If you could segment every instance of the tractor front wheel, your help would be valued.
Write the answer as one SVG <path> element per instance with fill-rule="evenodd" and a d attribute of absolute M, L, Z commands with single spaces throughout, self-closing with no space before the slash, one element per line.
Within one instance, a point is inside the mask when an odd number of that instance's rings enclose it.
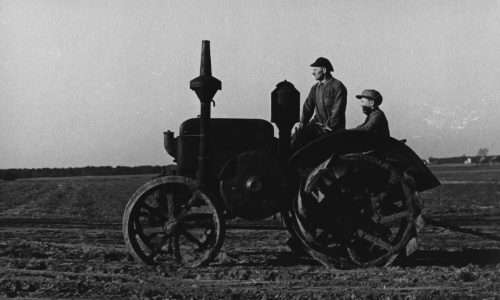
<path fill-rule="evenodd" d="M 221 247 L 225 231 L 225 224 L 219 206 L 210 199 L 206 192 L 200 190 L 196 182 L 189 178 L 178 176 L 165 176 L 150 181 L 136 191 L 127 204 L 123 218 L 123 233 L 126 245 L 129 251 L 137 260 L 147 264 L 164 264 L 188 267 L 195 267 L 204 266 L 214 259 Z"/>

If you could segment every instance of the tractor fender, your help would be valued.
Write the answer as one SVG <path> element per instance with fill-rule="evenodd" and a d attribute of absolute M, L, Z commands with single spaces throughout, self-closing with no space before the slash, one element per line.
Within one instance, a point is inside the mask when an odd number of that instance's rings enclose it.
<path fill-rule="evenodd" d="M 359 153 L 374 152 L 382 155 L 388 160 L 396 163 L 404 172 L 413 177 L 417 191 L 424 191 L 441 185 L 439 181 L 426 166 L 418 155 L 409 147 L 405 143 L 394 138 L 380 135 L 370 132 L 355 130 L 345 130 L 324 136 L 308 144 L 301 148 L 292 155 L 289 160 L 290 166 L 295 169 L 301 174 L 306 174 L 333 155 L 343 155 L 351 153 Z"/>

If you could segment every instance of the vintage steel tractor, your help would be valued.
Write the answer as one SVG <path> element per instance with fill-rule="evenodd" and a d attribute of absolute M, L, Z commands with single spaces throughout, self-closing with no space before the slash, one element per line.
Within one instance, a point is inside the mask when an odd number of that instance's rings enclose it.
<path fill-rule="evenodd" d="M 227 219 L 262 220 L 279 213 L 294 242 L 313 257 L 325 265 L 340 268 L 346 268 L 387 265 L 399 256 L 404 256 L 414 250 L 421 219 L 417 192 L 438 186 L 439 182 L 411 149 L 401 141 L 367 132 L 348 130 L 327 135 L 292 152 L 290 144 L 292 127 L 299 121 L 300 107 L 300 94 L 289 81 L 280 82 L 271 94 L 271 121 L 277 125 L 280 138 L 274 138 L 274 127 L 270 122 L 258 119 L 234 119 L 210 118 L 214 93 L 221 89 L 221 82 L 212 76 L 209 41 L 203 41 L 200 76 L 190 81 L 190 88 L 195 91 L 201 103 L 201 114 L 196 118 L 188 119 L 181 124 L 177 138 L 170 130 L 164 133 L 164 148 L 175 160 L 176 164 L 167 166 L 163 175 L 148 182 L 137 190 L 127 204 L 123 218 L 123 232 L 126 245 L 135 258 L 147 264 L 174 264 L 193 267 L 208 265 L 215 257 L 222 246 Z"/>

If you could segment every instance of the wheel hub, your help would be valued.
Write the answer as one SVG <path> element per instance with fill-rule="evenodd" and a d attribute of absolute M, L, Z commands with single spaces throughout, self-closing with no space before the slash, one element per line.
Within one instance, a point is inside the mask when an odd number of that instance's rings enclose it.
<path fill-rule="evenodd" d="M 259 192 L 262 188 L 262 183 L 259 177 L 257 176 L 252 176 L 248 178 L 245 185 L 248 190 L 252 192 Z"/>
<path fill-rule="evenodd" d="M 175 220 L 171 221 L 168 221 L 163 227 L 165 234 L 170 235 L 172 235 L 178 231 L 179 226 L 179 222 Z"/>

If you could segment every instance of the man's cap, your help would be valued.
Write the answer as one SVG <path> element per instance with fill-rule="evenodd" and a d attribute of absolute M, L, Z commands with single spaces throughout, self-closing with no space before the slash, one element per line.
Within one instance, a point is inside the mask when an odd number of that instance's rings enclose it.
<path fill-rule="evenodd" d="M 361 98 L 365 98 L 370 99 L 374 101 L 376 105 L 380 105 L 382 102 L 383 98 L 381 94 L 377 91 L 372 89 L 365 89 L 360 95 L 356 95 L 356 98 L 361 99 Z"/>
<path fill-rule="evenodd" d="M 329 71 L 333 72 L 333 67 L 329 60 L 323 57 L 319 57 L 314 63 L 309 66 L 314 67 L 324 67 Z"/>

